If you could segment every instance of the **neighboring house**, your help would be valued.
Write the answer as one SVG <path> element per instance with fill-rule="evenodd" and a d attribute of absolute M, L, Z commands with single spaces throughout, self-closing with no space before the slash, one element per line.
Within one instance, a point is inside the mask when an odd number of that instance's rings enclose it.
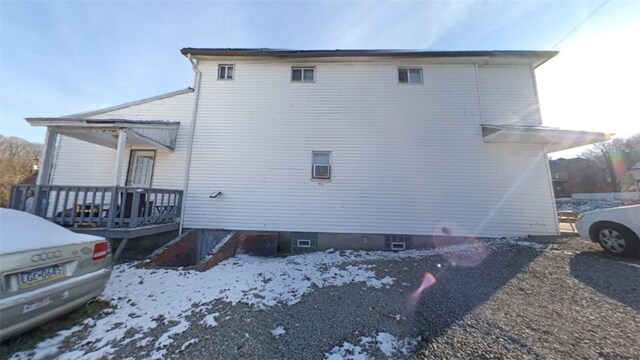
<path fill-rule="evenodd" d="M 568 159 L 561 158 L 549 161 L 550 170 L 552 177 L 555 198 L 571 197 L 573 193 L 592 193 L 613 192 L 614 190 L 610 179 L 607 175 L 606 169 L 593 164 L 589 159 L 577 158 Z"/>
<path fill-rule="evenodd" d="M 556 213 L 546 153 L 605 140 L 608 134 L 542 128 L 534 70 L 557 53 L 541 51 L 413 51 L 359 50 L 298 51 L 259 49 L 184 49 L 180 50 L 192 63 L 195 74 L 195 87 L 98 111 L 57 118 L 27 118 L 33 126 L 46 126 L 48 130 L 37 199 L 48 211 L 40 215 L 65 224 L 90 223 L 96 228 L 77 227 L 76 231 L 99 231 L 113 237 L 130 237 L 183 228 L 240 230 L 274 232 L 293 239 L 293 246 L 316 248 L 385 248 L 392 242 L 413 245 L 434 235 L 488 237 L 557 233 Z"/>

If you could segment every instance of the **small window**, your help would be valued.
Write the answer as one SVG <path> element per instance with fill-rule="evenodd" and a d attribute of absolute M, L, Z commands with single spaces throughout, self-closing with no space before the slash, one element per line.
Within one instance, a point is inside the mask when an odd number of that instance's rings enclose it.
<path fill-rule="evenodd" d="M 312 152 L 312 179 L 330 179 L 331 172 L 330 159 L 330 152 Z"/>
<path fill-rule="evenodd" d="M 312 241 L 307 239 L 298 239 L 297 242 L 297 247 L 304 248 L 310 248 L 311 246 Z"/>
<path fill-rule="evenodd" d="M 315 82 L 315 67 L 293 67 L 292 70 L 291 81 L 296 82 Z"/>
<path fill-rule="evenodd" d="M 220 64 L 219 66 L 218 79 L 221 80 L 232 80 L 234 76 L 234 65 L 228 64 Z"/>
<path fill-rule="evenodd" d="M 398 78 L 400 83 L 421 84 L 422 82 L 422 69 L 418 68 L 398 68 Z"/>

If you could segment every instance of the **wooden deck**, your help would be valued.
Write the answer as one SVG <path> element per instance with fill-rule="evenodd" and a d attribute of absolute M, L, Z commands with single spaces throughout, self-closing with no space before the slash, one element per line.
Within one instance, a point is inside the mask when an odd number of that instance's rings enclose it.
<path fill-rule="evenodd" d="M 183 190 L 150 188 L 120 187 L 67 186 L 53 185 L 44 186 L 30 185 L 15 185 L 12 190 L 10 208 L 28 212 L 46 219 L 77 232 L 112 238 L 128 239 L 171 231 L 179 229 Z"/>

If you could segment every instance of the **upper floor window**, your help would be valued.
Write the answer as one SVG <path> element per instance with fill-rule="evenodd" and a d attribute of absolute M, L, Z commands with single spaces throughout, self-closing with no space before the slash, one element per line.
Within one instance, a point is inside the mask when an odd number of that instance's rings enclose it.
<path fill-rule="evenodd" d="M 422 82 L 422 68 L 398 68 L 398 78 L 400 83 L 421 84 Z"/>
<path fill-rule="evenodd" d="M 291 81 L 296 82 L 315 82 L 315 67 L 292 67 Z"/>
<path fill-rule="evenodd" d="M 218 75 L 218 79 L 225 80 L 232 80 L 234 76 L 234 65 L 230 64 L 220 64 L 219 66 Z"/>

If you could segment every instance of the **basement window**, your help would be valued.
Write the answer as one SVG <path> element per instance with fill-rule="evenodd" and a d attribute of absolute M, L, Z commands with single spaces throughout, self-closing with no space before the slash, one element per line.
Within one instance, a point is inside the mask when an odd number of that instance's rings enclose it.
<path fill-rule="evenodd" d="M 398 75 L 399 83 L 418 84 L 422 84 L 423 80 L 422 79 L 422 68 L 398 68 Z"/>
<path fill-rule="evenodd" d="M 291 82 L 315 82 L 315 67 L 292 67 Z"/>
<path fill-rule="evenodd" d="M 220 64 L 219 66 L 218 75 L 218 79 L 221 80 L 232 80 L 234 76 L 234 65 L 230 64 Z"/>
<path fill-rule="evenodd" d="M 310 248 L 311 246 L 312 241 L 307 239 L 298 239 L 297 242 L 297 247 L 302 248 Z"/>

